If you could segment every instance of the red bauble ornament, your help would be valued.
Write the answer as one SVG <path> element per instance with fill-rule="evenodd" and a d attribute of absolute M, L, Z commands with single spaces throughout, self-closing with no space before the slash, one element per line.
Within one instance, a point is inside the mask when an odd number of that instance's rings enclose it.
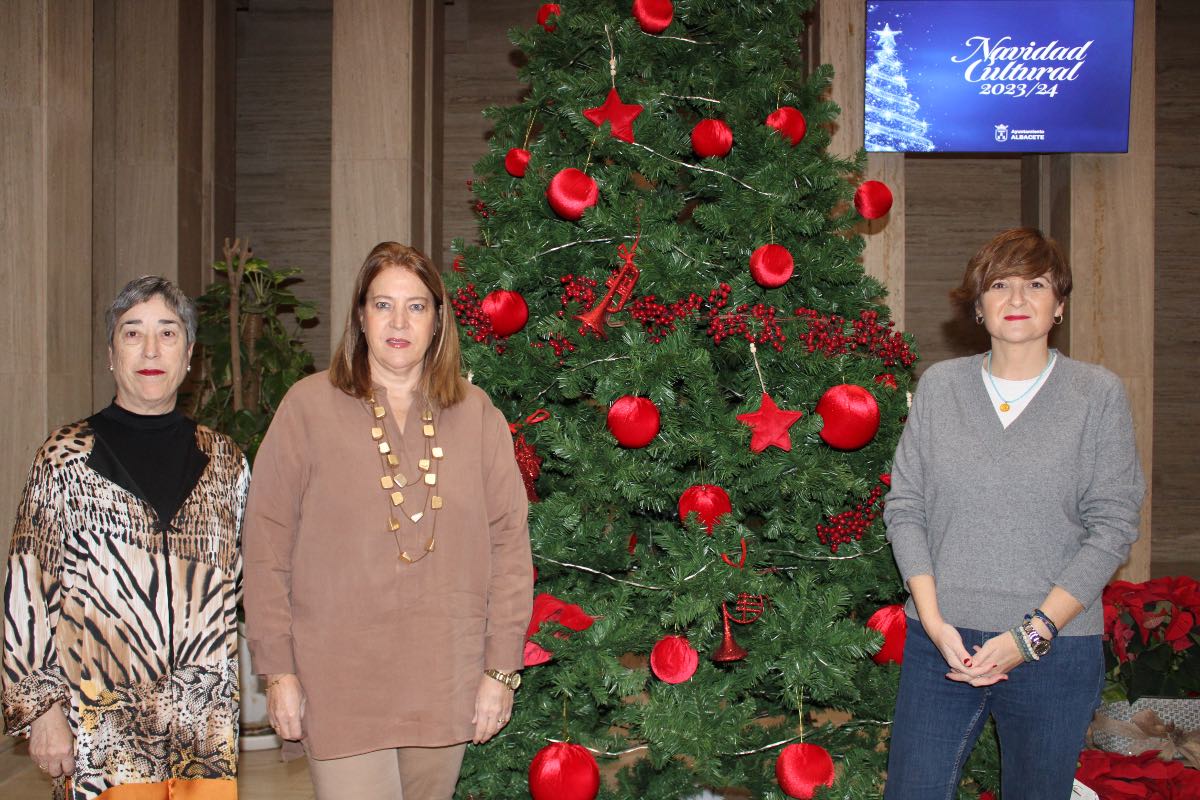
<path fill-rule="evenodd" d="M 759 410 L 737 415 L 738 420 L 752 429 L 751 450 L 757 454 L 770 446 L 775 446 L 788 452 L 792 448 L 788 428 L 803 416 L 803 412 L 783 410 L 779 408 L 768 394 L 763 392 Z"/>
<path fill-rule="evenodd" d="M 532 800 L 594 800 L 598 793 L 600 782 L 598 766 L 592 754 L 583 746 L 562 742 L 554 742 L 540 750 L 532 760 L 529 770 L 529 784 Z"/>
<path fill-rule="evenodd" d="M 818 402 L 816 413 L 823 417 L 824 423 L 820 435 L 827 444 L 840 450 L 855 450 L 864 446 L 872 440 L 880 427 L 880 411 L 876 400 L 865 388 L 852 384 L 842 384 L 828 389 Z"/>
<path fill-rule="evenodd" d="M 885 639 L 883 646 L 872 658 L 878 664 L 892 663 L 901 664 L 903 660 L 903 653 L 907 630 L 906 614 L 903 605 L 894 604 L 882 607 L 872 614 L 866 623 L 867 627 L 881 632 Z"/>
<path fill-rule="evenodd" d="M 679 498 L 678 508 L 681 521 L 686 522 L 689 515 L 695 513 L 710 535 L 715 525 L 723 515 L 730 513 L 732 509 L 730 498 L 724 489 L 715 485 L 700 484 L 689 487 Z"/>
<path fill-rule="evenodd" d="M 698 653 L 690 644 L 685 636 L 669 635 L 659 640 L 652 650 L 650 658 L 651 669 L 658 678 L 666 683 L 677 684 L 689 680 L 695 673 L 699 660 Z"/>
<path fill-rule="evenodd" d="M 733 134 L 729 126 L 723 120 L 706 119 L 696 124 L 691 133 L 691 141 L 694 152 L 701 157 L 723 157 L 729 153 L 733 145 Z"/>
<path fill-rule="evenodd" d="M 628 448 L 640 448 L 650 443 L 659 432 L 661 422 L 659 408 L 647 398 L 625 395 L 614 402 L 608 411 L 607 420 L 607 427 L 620 444 Z"/>
<path fill-rule="evenodd" d="M 556 3 L 547 3 L 540 6 L 537 15 L 537 22 L 548 32 L 552 32 L 556 30 L 556 25 L 548 20 L 550 16 L 561 16 L 561 6 Z"/>
<path fill-rule="evenodd" d="M 777 244 L 765 244 L 756 249 L 751 256 L 749 264 L 752 277 L 760 285 L 766 288 L 776 288 L 785 284 L 791 277 L 794 271 L 794 260 L 790 252 L 782 246 Z"/>
<path fill-rule="evenodd" d="M 548 201 L 553 210 L 562 218 L 573 221 L 579 220 L 586 209 L 596 204 L 598 197 L 598 190 L 595 181 L 578 169 L 566 168 L 557 173 L 551 181 L 546 192 Z"/>
<path fill-rule="evenodd" d="M 490 318 L 493 332 L 497 337 L 507 337 L 521 330 L 525 325 L 528 319 L 528 307 L 522 295 L 518 292 L 507 290 L 497 290 L 490 293 L 482 300 L 481 306 L 484 313 Z"/>
<path fill-rule="evenodd" d="M 776 775 L 779 785 L 788 796 L 802 800 L 811 800 L 818 786 L 833 786 L 835 775 L 831 756 L 824 748 L 813 744 L 800 743 L 789 745 L 782 750 L 776 762 Z"/>
<path fill-rule="evenodd" d="M 799 143 L 806 135 L 807 125 L 804 115 L 796 108 L 789 106 L 784 106 L 769 114 L 765 121 L 766 125 L 776 130 L 791 142 L 793 147 Z"/>
<path fill-rule="evenodd" d="M 530 151 L 522 148 L 511 148 L 507 153 L 504 160 L 505 169 L 511 176 L 519 178 L 524 177 L 531 155 Z"/>
<path fill-rule="evenodd" d="M 861 184 L 856 191 L 854 197 L 854 204 L 860 215 L 869 220 L 877 219 L 885 215 L 889 212 L 893 202 L 893 196 L 887 185 L 879 181 L 869 180 Z"/>
<path fill-rule="evenodd" d="M 632 14 L 637 20 L 642 30 L 651 34 L 658 34 L 667 28 L 672 21 L 674 11 L 673 4 L 668 0 L 633 0 Z"/>
<path fill-rule="evenodd" d="M 623 104 L 615 87 L 610 89 L 605 102 L 600 106 L 583 110 L 583 115 L 599 128 L 606 121 L 610 123 L 610 134 L 614 137 L 631 143 L 635 140 L 631 124 L 643 110 L 642 104 Z"/>

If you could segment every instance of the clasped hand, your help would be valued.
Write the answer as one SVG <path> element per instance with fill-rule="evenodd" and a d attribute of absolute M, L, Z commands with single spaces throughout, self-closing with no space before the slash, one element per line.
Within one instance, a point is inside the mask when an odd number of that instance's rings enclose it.
<path fill-rule="evenodd" d="M 969 684 L 978 687 L 993 685 L 1008 678 L 1008 673 L 1024 661 L 1010 632 L 1003 632 L 989 639 L 981 646 L 976 645 L 973 653 L 968 653 L 957 630 L 951 624 L 943 623 L 926 632 L 951 669 L 946 675 L 948 679 Z"/>

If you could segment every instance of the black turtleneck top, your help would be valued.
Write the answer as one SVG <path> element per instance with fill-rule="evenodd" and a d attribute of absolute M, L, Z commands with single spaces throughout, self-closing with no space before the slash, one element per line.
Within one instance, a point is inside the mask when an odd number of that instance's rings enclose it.
<path fill-rule="evenodd" d="M 198 447 L 195 439 L 196 423 L 177 410 L 161 415 L 140 415 L 120 407 L 114 402 L 88 419 L 97 441 L 88 465 L 151 506 L 156 514 L 159 528 L 167 528 L 207 467 L 208 458 Z"/>

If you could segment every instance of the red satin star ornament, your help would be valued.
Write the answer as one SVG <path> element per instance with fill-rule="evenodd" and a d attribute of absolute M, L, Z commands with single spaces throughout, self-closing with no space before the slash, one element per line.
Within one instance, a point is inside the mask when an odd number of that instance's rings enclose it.
<path fill-rule="evenodd" d="M 753 431 L 750 447 L 752 452 L 760 453 L 770 446 L 775 446 L 785 451 L 790 451 L 791 447 L 790 435 L 788 429 L 803 416 L 803 412 L 780 409 L 768 394 L 763 392 L 759 411 L 737 415 L 737 419 Z"/>
<path fill-rule="evenodd" d="M 610 122 L 610 133 L 614 137 L 630 143 L 634 141 L 632 123 L 643 110 L 643 105 L 622 103 L 616 88 L 611 88 L 605 102 L 600 106 L 583 110 L 584 116 L 598 127 L 602 126 L 605 121 Z"/>

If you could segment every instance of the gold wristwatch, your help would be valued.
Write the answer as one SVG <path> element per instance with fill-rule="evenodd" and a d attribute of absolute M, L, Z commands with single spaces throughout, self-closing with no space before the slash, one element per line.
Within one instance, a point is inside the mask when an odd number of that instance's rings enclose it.
<path fill-rule="evenodd" d="M 505 672 L 494 669 L 488 669 L 483 672 L 487 676 L 502 683 L 514 692 L 518 689 L 521 683 L 521 677 L 520 673 L 514 672 Z"/>

